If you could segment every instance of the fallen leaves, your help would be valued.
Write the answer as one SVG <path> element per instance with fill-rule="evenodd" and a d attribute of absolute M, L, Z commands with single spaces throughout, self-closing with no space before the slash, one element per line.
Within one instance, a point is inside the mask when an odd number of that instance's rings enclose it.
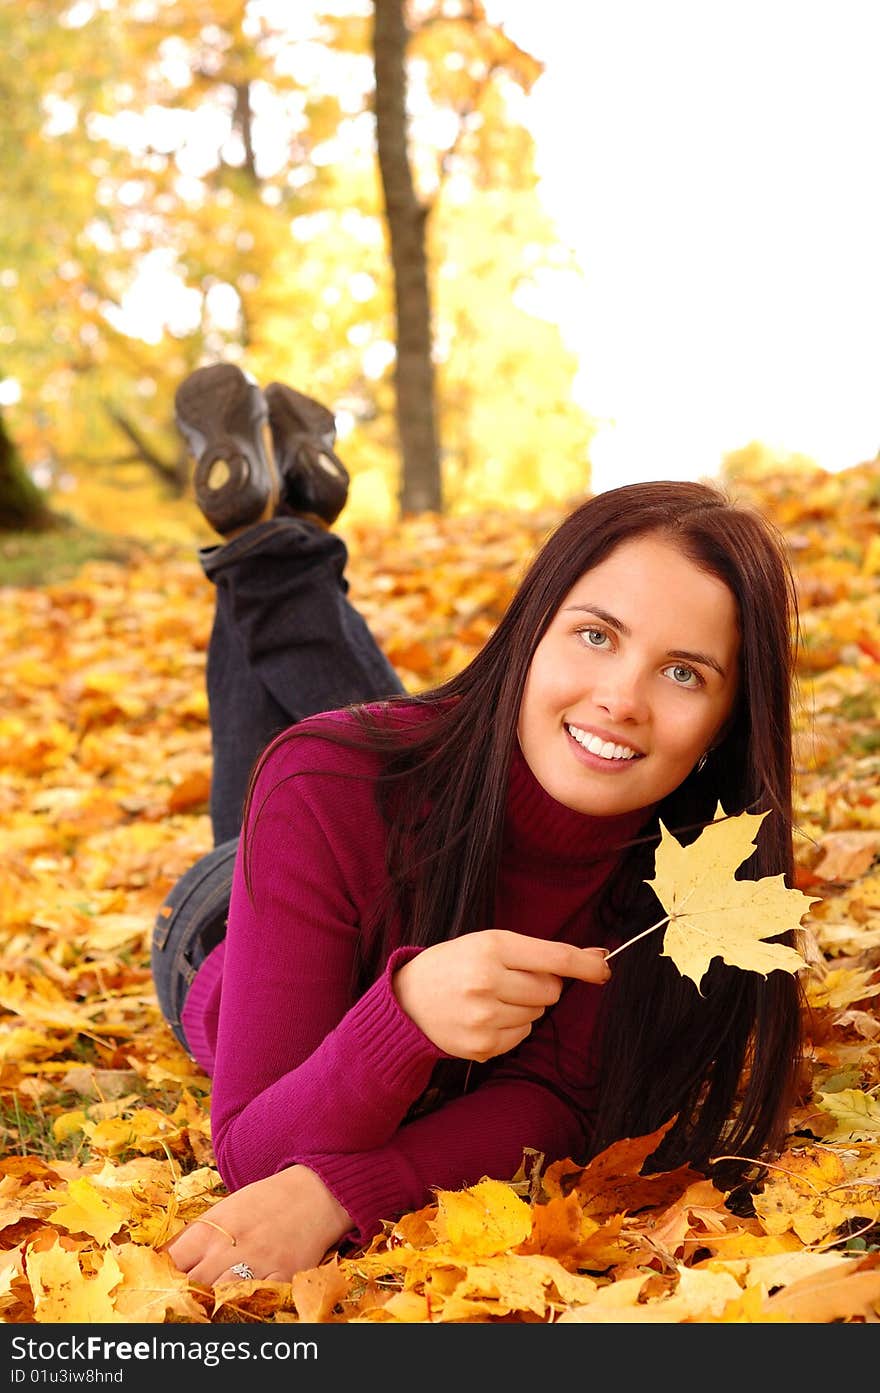
<path fill-rule="evenodd" d="M 814 874 L 826 882 L 852 882 L 867 873 L 880 853 L 880 827 L 876 830 L 855 830 L 827 833 L 819 840 L 821 855 L 813 867 Z"/>
<path fill-rule="evenodd" d="M 209 847 L 210 742 L 203 691 L 212 597 L 194 555 L 144 551 L 128 565 L 91 563 L 74 581 L 6 593 L 0 611 L 0 818 L 0 1125 L 0 1318 L 5 1322 L 297 1323 L 689 1323 L 876 1322 L 880 1313 L 880 864 L 880 594 L 876 470 L 801 481 L 765 478 L 755 498 L 786 532 L 795 562 L 806 636 L 798 723 L 798 889 L 730 907 L 730 897 L 757 893 L 734 874 L 750 853 L 760 818 L 719 820 L 708 831 L 713 874 L 692 874 L 687 851 L 665 832 L 654 885 L 670 918 L 662 948 L 696 984 L 717 953 L 746 971 L 800 971 L 810 1007 L 810 1073 L 786 1143 L 745 1207 L 691 1168 L 652 1173 L 659 1134 L 622 1141 L 585 1166 L 572 1157 L 545 1167 L 539 1156 L 517 1178 L 491 1177 L 388 1224 L 366 1251 L 332 1258 L 288 1283 L 237 1282 L 206 1290 L 188 1283 L 160 1249 L 224 1193 L 210 1147 L 209 1082 L 180 1050 L 157 1009 L 147 961 L 153 918 L 173 882 Z M 349 530 L 351 594 L 413 691 L 454 674 L 490 636 L 531 553 L 558 518 L 549 515 L 406 520 L 389 540 L 376 526 Z M 799 955 L 772 942 L 802 917 Z"/>
<path fill-rule="evenodd" d="M 834 1118 L 835 1124 L 833 1130 L 824 1132 L 825 1141 L 870 1141 L 880 1143 L 880 1100 L 858 1089 L 842 1089 L 835 1093 L 817 1092 L 816 1099 L 819 1107 Z M 880 1176 L 875 1183 L 880 1187 Z"/>

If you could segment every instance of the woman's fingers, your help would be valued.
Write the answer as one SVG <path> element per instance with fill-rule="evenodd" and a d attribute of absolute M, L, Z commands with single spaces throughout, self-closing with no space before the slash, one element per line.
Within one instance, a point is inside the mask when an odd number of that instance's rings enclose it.
<path fill-rule="evenodd" d="M 572 949 L 575 956 L 572 970 L 565 974 L 579 980 L 593 984 L 602 985 L 611 978 L 611 969 L 607 962 L 607 949 L 603 948 L 587 947 Z"/>
<path fill-rule="evenodd" d="M 177 1267 L 188 1275 L 190 1281 L 203 1285 L 213 1285 L 222 1280 L 240 1280 L 242 1274 L 235 1274 L 231 1269 L 240 1262 L 253 1271 L 253 1265 L 242 1255 L 242 1246 L 232 1229 L 205 1216 L 192 1221 L 165 1249 Z"/>
<path fill-rule="evenodd" d="M 530 936 L 504 931 L 492 931 L 497 937 L 501 960 L 506 968 L 522 970 L 534 974 L 551 974 L 562 978 L 569 977 L 595 984 L 605 983 L 611 975 L 606 959 L 606 950 L 599 948 L 580 948 L 562 941 L 537 939 Z"/>
<path fill-rule="evenodd" d="M 237 1247 L 222 1252 L 212 1251 L 191 1262 L 172 1256 L 176 1266 L 188 1276 L 189 1282 L 203 1286 L 214 1286 L 218 1284 L 252 1279 L 290 1281 L 291 1272 L 285 1273 L 273 1263 L 267 1261 L 261 1265 L 259 1259 L 250 1260 L 246 1257 L 240 1256 Z"/>
<path fill-rule="evenodd" d="M 170 1244 L 164 1249 L 181 1271 L 190 1272 L 204 1263 L 208 1263 L 218 1270 L 236 1260 L 236 1246 L 227 1240 L 212 1236 L 194 1221 Z"/>
<path fill-rule="evenodd" d="M 515 1029 L 521 1026 L 529 1026 L 543 1015 L 546 1007 L 542 1005 L 531 1005 L 498 1001 L 494 1005 L 490 1016 L 485 1024 L 498 1032 L 508 1029 Z"/>
<path fill-rule="evenodd" d="M 351 1217 L 316 1173 L 302 1165 L 293 1165 L 261 1180 L 252 1182 L 218 1202 L 204 1218 L 194 1220 L 165 1248 L 174 1263 L 195 1283 L 214 1286 L 220 1281 L 248 1280 L 248 1273 L 263 1281 L 270 1277 L 289 1281 L 292 1273 L 318 1265 L 324 1253 L 334 1245 L 351 1226 Z"/>
<path fill-rule="evenodd" d="M 533 1006 L 542 1010 L 557 1001 L 561 992 L 564 979 L 554 974 L 540 971 L 529 972 L 517 969 L 507 969 L 499 983 L 498 1000 L 512 1005 Z"/>
<path fill-rule="evenodd" d="M 456 1057 L 484 1060 L 511 1047 L 502 1031 L 528 1026 L 559 999 L 566 977 L 602 985 L 610 976 L 603 949 L 580 949 L 568 944 L 495 929 L 469 934 L 427 948 L 395 971 L 393 989 L 401 1007 L 437 1047 Z M 511 1016 L 510 1007 L 522 1013 Z"/>
<path fill-rule="evenodd" d="M 237 1244 L 234 1248 L 228 1246 L 224 1249 L 214 1248 L 197 1256 L 191 1260 L 171 1254 L 176 1266 L 187 1274 L 190 1282 L 205 1286 L 213 1286 L 223 1282 L 247 1280 L 249 1271 L 254 1278 L 267 1279 L 257 1259 L 251 1261 L 246 1257 L 239 1255 L 239 1249 Z M 278 1270 L 272 1270 L 271 1280 L 289 1280 L 289 1273 L 286 1277 Z M 236 1267 L 244 1269 L 236 1272 Z M 272 1264 L 266 1264 L 267 1270 Z"/>

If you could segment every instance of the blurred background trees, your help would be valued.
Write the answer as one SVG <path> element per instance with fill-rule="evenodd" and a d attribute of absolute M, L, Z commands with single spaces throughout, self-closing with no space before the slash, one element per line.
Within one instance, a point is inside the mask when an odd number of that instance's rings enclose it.
<path fill-rule="evenodd" d="M 199 522 L 188 494 L 189 468 L 173 423 L 173 389 L 195 365 L 223 357 L 238 362 L 261 381 L 284 380 L 326 402 L 337 415 L 340 453 L 353 473 L 351 512 L 387 520 L 404 510 L 522 507 L 581 495 L 589 486 L 590 421 L 570 397 L 577 364 L 554 324 L 540 315 L 540 293 L 549 278 L 577 274 L 540 204 L 525 104 L 541 65 L 488 19 L 475 0 L 343 0 L 332 7 L 245 0 L 23 0 L 0 9 L 0 123 L 4 177 L 0 191 L 0 408 L 17 472 L 47 491 L 50 503 L 100 528 L 187 535 Z M 377 146 L 376 32 L 398 40 L 399 65 L 385 43 L 384 95 L 391 122 L 380 168 Z"/>

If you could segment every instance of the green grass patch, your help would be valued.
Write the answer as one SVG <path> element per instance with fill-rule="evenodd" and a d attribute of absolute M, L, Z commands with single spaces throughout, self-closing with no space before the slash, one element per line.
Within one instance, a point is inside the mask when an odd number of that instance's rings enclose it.
<path fill-rule="evenodd" d="M 51 1110 L 45 1112 L 39 1100 L 28 1100 L 17 1094 L 0 1099 L 0 1149 L 3 1155 L 37 1156 L 47 1164 L 59 1159 L 75 1159 L 81 1163 L 88 1159 L 89 1152 L 84 1135 L 78 1132 L 59 1143 L 54 1134 L 53 1123 L 61 1111 L 82 1106 L 82 1100 L 77 1094 L 54 1097 Z"/>
<path fill-rule="evenodd" d="M 127 538 L 95 531 L 71 523 L 56 529 L 0 533 L 0 586 L 32 587 L 51 584 L 72 578 L 87 561 L 97 560 L 126 561 L 139 544 Z"/>

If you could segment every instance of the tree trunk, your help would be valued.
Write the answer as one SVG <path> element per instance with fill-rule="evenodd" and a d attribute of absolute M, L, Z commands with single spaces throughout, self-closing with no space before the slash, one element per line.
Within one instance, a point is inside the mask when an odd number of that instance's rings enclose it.
<path fill-rule="evenodd" d="M 35 485 L 20 461 L 13 441 L 0 414 L 0 532 L 7 532 L 48 530 L 62 525 L 62 519 L 50 509 L 41 490 Z"/>
<path fill-rule="evenodd" d="M 435 418 L 431 315 L 425 239 L 428 210 L 417 198 L 408 157 L 406 101 L 406 50 L 408 35 L 404 13 L 404 0 L 374 0 L 374 57 L 377 146 L 394 278 L 396 325 L 395 391 L 402 462 L 399 502 L 401 514 L 443 510 L 442 486 Z"/>

